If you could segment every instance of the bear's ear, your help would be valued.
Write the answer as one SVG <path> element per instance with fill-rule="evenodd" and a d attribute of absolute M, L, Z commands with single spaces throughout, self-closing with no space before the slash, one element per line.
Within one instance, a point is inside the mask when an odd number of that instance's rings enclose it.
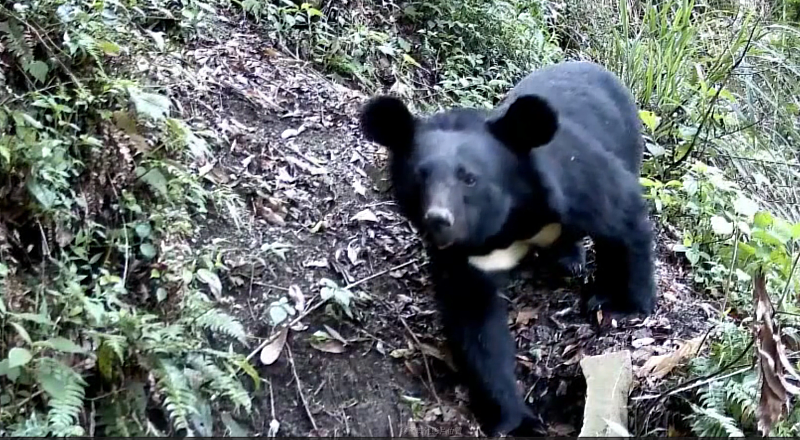
<path fill-rule="evenodd" d="M 415 121 L 413 116 L 403 102 L 396 98 L 388 96 L 380 96 L 370 100 L 363 109 L 360 118 L 361 129 L 366 138 L 388 148 L 393 152 L 402 152 L 410 148 L 414 135 Z"/>
<path fill-rule="evenodd" d="M 555 134 L 558 127 L 558 120 L 556 112 L 543 98 L 532 95 L 527 95 L 516 98 L 501 115 L 491 117 L 487 122 L 489 131 L 508 148 L 519 154 L 524 154 L 551 141 Z"/>

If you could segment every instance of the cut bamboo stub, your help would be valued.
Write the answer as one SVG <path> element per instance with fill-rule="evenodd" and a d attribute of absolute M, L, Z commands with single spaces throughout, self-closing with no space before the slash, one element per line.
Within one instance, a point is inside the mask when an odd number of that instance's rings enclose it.
<path fill-rule="evenodd" d="M 628 421 L 628 399 L 633 379 L 630 351 L 621 351 L 601 355 L 585 357 L 580 363 L 587 384 L 586 401 L 584 411 L 583 423 L 579 437 L 612 437 L 631 436 L 627 431 Z"/>

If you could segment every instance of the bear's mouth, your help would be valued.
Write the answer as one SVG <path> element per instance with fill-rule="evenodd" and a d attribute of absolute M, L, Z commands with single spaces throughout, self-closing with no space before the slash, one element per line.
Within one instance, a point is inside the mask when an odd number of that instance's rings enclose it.
<path fill-rule="evenodd" d="M 437 249 L 442 250 L 450 247 L 454 244 L 455 240 L 441 237 L 437 236 L 430 236 L 431 240 Z"/>
<path fill-rule="evenodd" d="M 452 246 L 458 241 L 452 234 L 446 233 L 433 233 L 429 231 L 426 234 L 429 241 L 439 250 L 443 250 Z"/>

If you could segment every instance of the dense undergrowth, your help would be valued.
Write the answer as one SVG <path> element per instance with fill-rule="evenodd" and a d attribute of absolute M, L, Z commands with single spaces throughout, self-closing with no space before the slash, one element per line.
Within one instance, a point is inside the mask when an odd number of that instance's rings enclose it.
<path fill-rule="evenodd" d="M 519 77 L 539 66 L 569 58 L 595 59 L 617 72 L 637 94 L 648 137 L 645 186 L 672 250 L 690 263 L 696 284 L 724 305 L 706 355 L 695 360 L 688 374 L 702 377 L 733 361 L 742 372 L 711 381 L 687 395 L 694 403 L 690 424 L 697 435 L 737 435 L 756 431 L 759 386 L 752 362 L 753 276 L 762 269 L 784 333 L 790 337 L 798 326 L 797 244 L 800 239 L 800 214 L 795 206 L 799 103 L 798 2 L 758 3 L 676 0 L 628 2 L 561 0 L 350 2 L 298 3 L 266 0 L 117 2 L 48 0 L 5 4 L 0 22 L 0 220 L 0 435 L 128 435 L 194 431 L 201 434 L 211 410 L 248 412 L 251 404 L 247 389 L 259 377 L 240 353 L 247 340 L 243 327 L 212 301 L 219 292 L 219 250 L 189 246 L 195 224 L 215 209 L 236 220 L 242 202 L 224 185 L 207 186 L 197 171 L 212 158 L 219 141 L 171 114 L 173 102 L 153 77 L 138 76 L 133 66 L 179 47 L 203 32 L 212 32 L 216 8 L 257 20 L 279 48 L 368 93 L 388 88 L 427 109 L 455 104 L 491 106 Z M 773 435 L 797 434 L 798 410 L 771 428 Z M 171 420 L 156 427 L 148 413 L 156 406 Z"/>
<path fill-rule="evenodd" d="M 247 344 L 244 327 L 216 305 L 209 295 L 218 290 L 216 249 L 193 249 L 186 241 L 209 208 L 234 212 L 240 205 L 236 196 L 224 187 L 206 188 L 196 172 L 213 154 L 212 141 L 180 119 L 170 118 L 172 99 L 143 77 L 136 79 L 132 65 L 152 62 L 152 56 L 189 37 L 210 6 L 198 2 L 170 9 L 168 2 L 139 5 L 134 2 L 79 2 L 45 1 L 16 3 L 3 8 L 0 23 L 0 62 L 3 66 L 0 84 L 0 273 L 0 434 L 16 436 L 76 435 L 132 436 L 145 434 L 201 431 L 211 400 L 223 400 L 230 410 L 250 411 L 251 400 L 236 370 L 254 371 L 230 344 Z M 148 413 L 154 403 L 172 423 L 154 424 Z"/>

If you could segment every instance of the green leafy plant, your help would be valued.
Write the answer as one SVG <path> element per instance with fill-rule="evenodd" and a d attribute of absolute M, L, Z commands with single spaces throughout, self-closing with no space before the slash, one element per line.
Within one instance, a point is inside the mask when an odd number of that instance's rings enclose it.
<path fill-rule="evenodd" d="M 0 54 L 9 64 L 0 80 L 11 93 L 0 98 L 0 305 L 0 434 L 19 436 L 131 436 L 177 432 L 210 434 L 200 419 L 212 401 L 246 413 L 252 410 L 249 394 L 237 372 L 242 368 L 259 381 L 243 354 L 217 346 L 220 342 L 241 347 L 249 345 L 243 326 L 209 297 L 220 298 L 223 286 L 210 266 L 178 244 L 190 237 L 197 216 L 205 216 L 209 202 L 236 212 L 242 205 L 232 191 L 221 188 L 208 189 L 186 163 L 210 158 L 214 142 L 171 113 L 176 109 L 167 93 L 143 86 L 124 70 L 126 57 L 143 50 L 165 50 L 168 41 L 181 41 L 203 26 L 211 7 L 199 2 L 188 2 L 179 13 L 181 26 L 158 33 L 142 28 L 148 20 L 163 21 L 168 10 L 166 2 L 143 6 L 157 12 L 150 16 L 134 3 L 44 2 L 3 9 L 0 19 Z M 152 406 L 162 408 L 172 425 L 155 427 L 145 411 Z"/>

